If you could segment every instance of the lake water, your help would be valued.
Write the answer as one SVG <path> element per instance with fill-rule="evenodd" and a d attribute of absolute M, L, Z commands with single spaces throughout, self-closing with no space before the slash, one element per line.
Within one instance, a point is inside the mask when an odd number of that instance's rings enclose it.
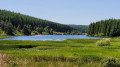
<path fill-rule="evenodd" d="M 85 35 L 37 35 L 35 36 L 14 36 L 10 38 L 8 38 L 0 39 L 1 40 L 33 40 L 34 41 L 39 40 L 43 41 L 50 40 L 59 40 L 72 39 L 102 39 L 102 37 L 89 37 Z"/>

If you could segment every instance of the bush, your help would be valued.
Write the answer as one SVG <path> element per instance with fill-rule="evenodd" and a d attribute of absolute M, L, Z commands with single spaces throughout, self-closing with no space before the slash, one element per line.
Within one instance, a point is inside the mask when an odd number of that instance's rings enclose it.
<path fill-rule="evenodd" d="M 117 59 L 111 58 L 113 59 L 103 59 L 101 63 L 101 67 L 120 67 L 119 61 L 115 60 Z"/>
<path fill-rule="evenodd" d="M 95 43 L 99 46 L 110 46 L 110 39 L 103 39 L 97 42 Z"/>
<path fill-rule="evenodd" d="M 32 33 L 30 34 L 34 35 L 38 35 L 38 32 L 36 31 L 32 31 Z"/>

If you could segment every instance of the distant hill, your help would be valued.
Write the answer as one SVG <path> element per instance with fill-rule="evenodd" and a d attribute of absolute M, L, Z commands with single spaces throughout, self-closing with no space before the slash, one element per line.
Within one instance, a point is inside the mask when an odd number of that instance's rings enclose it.
<path fill-rule="evenodd" d="M 87 25 L 68 25 L 71 27 L 76 30 L 81 31 L 79 32 L 85 33 L 87 30 L 89 26 Z"/>
<path fill-rule="evenodd" d="M 20 35 L 18 34 L 22 35 L 26 35 L 37 34 L 53 34 L 53 32 L 60 32 L 64 33 L 69 31 L 70 33 L 73 29 L 73 28 L 67 25 L 61 24 L 54 22 L 50 21 L 37 18 L 31 16 L 25 15 L 18 13 L 13 12 L 5 10 L 0 10 L 0 35 L 4 34 L 13 35 L 18 35 L 16 34 Z"/>

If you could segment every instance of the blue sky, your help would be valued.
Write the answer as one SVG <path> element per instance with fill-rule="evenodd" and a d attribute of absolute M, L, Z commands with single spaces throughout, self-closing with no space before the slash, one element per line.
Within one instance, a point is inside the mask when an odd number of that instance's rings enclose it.
<path fill-rule="evenodd" d="M 66 24 L 71 24 L 84 25 L 88 25 L 92 22 L 93 22 L 106 19 L 113 18 L 119 19 L 120 17 L 120 0 L 1 0 L 0 3 L 0 9 L 4 9 L 12 11 L 17 12 L 28 15 L 43 19 L 49 20 L 52 21 L 59 23 Z"/>

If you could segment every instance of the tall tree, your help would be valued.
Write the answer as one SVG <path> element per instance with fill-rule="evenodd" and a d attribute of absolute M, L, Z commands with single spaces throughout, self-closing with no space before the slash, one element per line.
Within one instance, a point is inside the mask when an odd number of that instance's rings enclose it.
<path fill-rule="evenodd" d="M 24 26 L 22 32 L 26 35 L 30 35 L 31 33 L 30 27 L 25 25 Z"/>
<path fill-rule="evenodd" d="M 11 35 L 13 35 L 13 29 L 14 29 L 12 24 L 10 22 L 9 20 L 9 22 L 5 22 L 4 29 L 6 34 Z"/>
<path fill-rule="evenodd" d="M 88 29 L 87 34 L 91 36 L 97 36 L 95 35 L 100 36 L 113 36 L 111 37 L 116 36 L 120 36 L 120 20 L 118 19 L 107 19 L 109 20 L 104 20 L 96 22 L 97 23 L 92 23 L 90 24 Z"/>

